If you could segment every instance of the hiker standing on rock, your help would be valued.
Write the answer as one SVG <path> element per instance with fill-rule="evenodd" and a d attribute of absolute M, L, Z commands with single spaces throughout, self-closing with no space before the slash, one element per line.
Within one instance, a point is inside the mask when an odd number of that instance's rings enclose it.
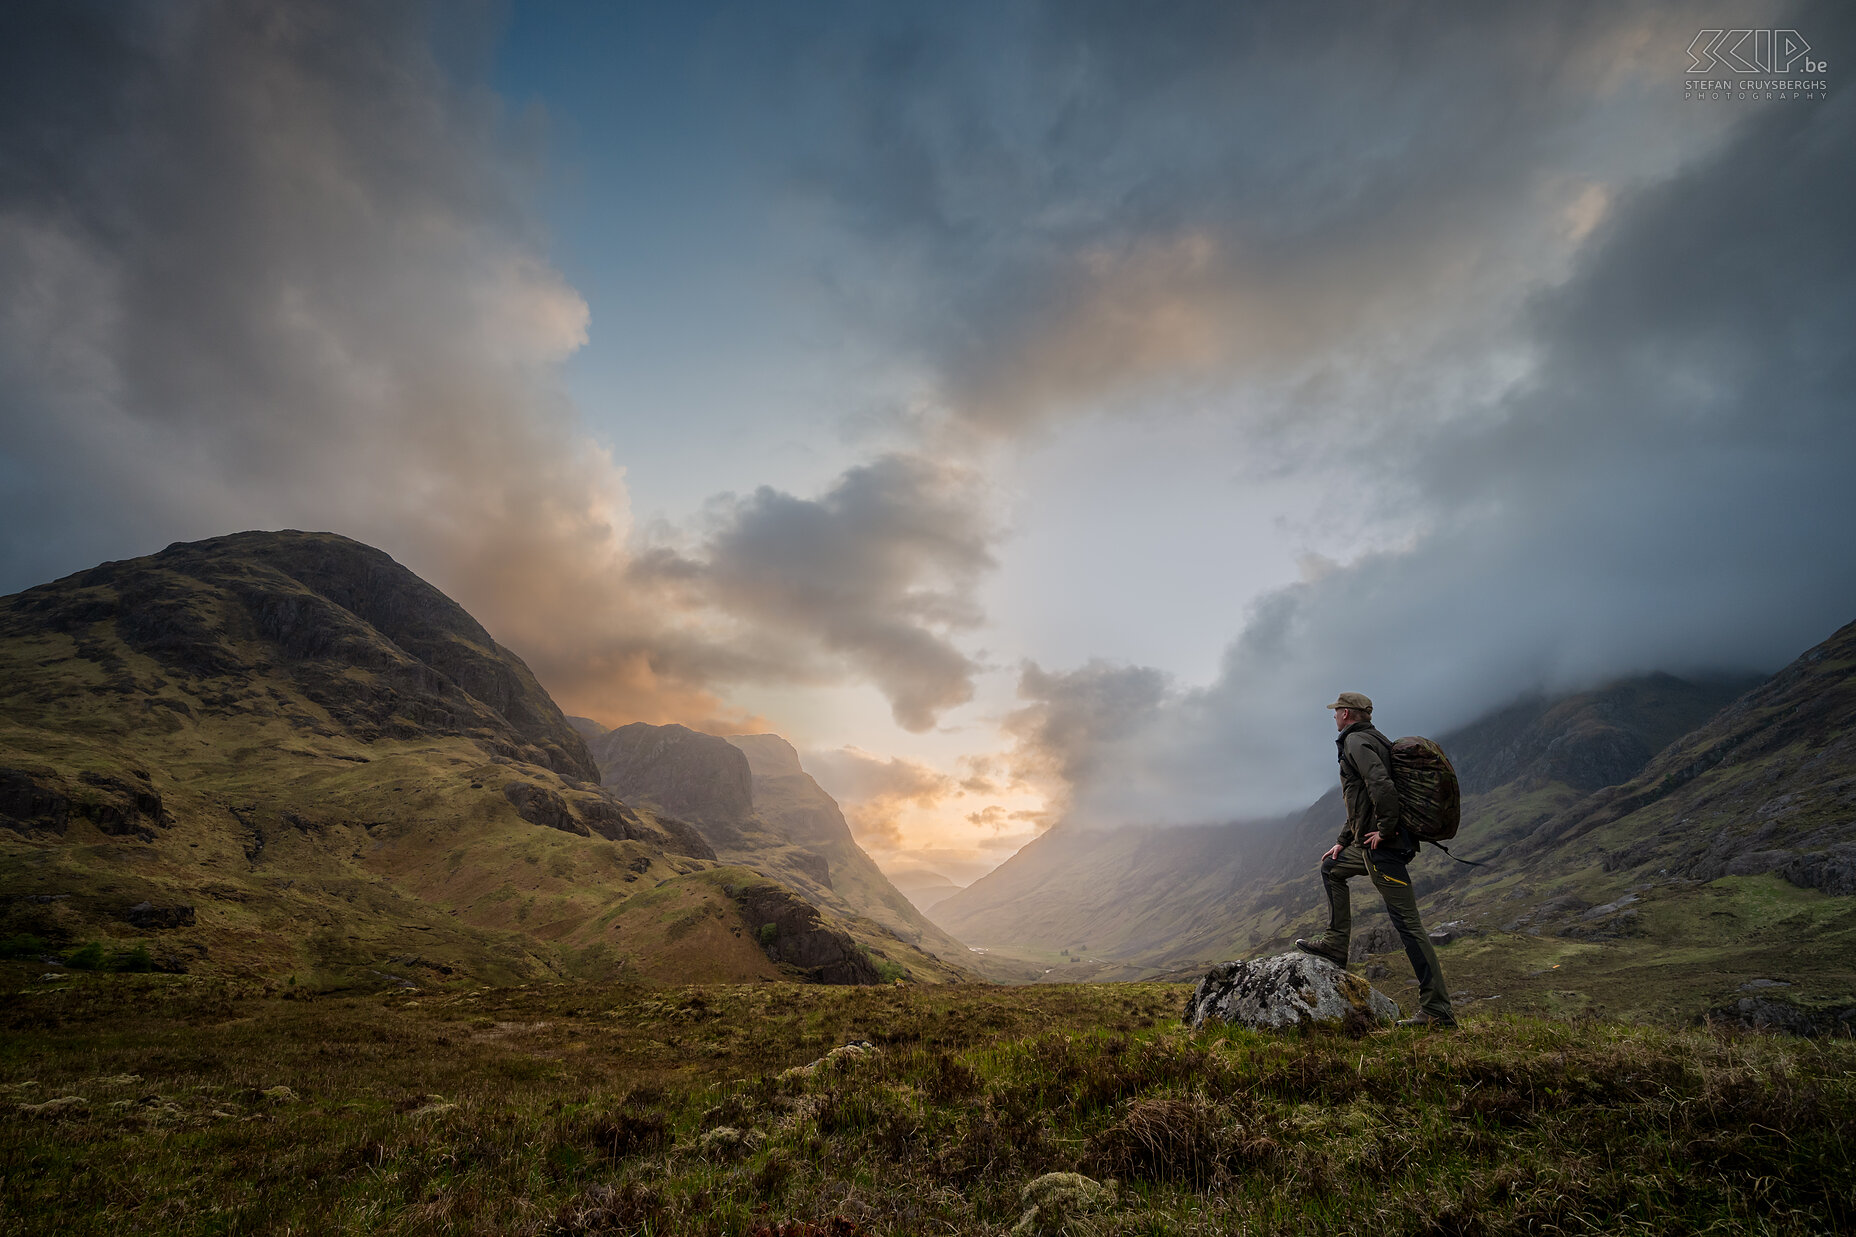
<path fill-rule="evenodd" d="M 1348 880 L 1367 874 L 1381 895 L 1415 972 L 1421 995 L 1420 1013 L 1399 1022 L 1399 1026 L 1455 1027 L 1455 1016 L 1434 947 L 1424 929 L 1407 866 L 1418 850 L 1418 840 L 1401 824 L 1399 796 L 1391 774 L 1391 742 L 1372 725 L 1372 701 L 1362 693 L 1343 692 L 1331 705 L 1339 734 L 1336 740 L 1347 819 L 1337 843 L 1323 855 L 1320 870 L 1331 910 L 1327 932 L 1317 941 L 1296 939 L 1295 948 L 1346 967 L 1351 925 Z"/>

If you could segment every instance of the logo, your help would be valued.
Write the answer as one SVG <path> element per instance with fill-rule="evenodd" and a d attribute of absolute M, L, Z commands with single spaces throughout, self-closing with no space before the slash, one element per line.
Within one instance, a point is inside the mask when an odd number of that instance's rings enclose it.
<path fill-rule="evenodd" d="M 1810 46 L 1795 29 L 1713 29 L 1700 31 L 1688 49 L 1691 65 L 1688 75 L 1708 74 L 1719 70 L 1737 74 L 1789 73 L 1796 69 L 1808 74 L 1827 72 L 1827 61 L 1809 59 Z"/>

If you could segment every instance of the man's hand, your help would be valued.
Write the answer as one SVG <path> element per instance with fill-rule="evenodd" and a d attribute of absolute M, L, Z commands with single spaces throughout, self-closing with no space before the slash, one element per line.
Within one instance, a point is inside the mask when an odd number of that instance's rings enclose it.
<path fill-rule="evenodd" d="M 1322 857 L 1323 862 L 1330 862 L 1336 860 L 1342 852 L 1342 846 L 1337 843 L 1326 852 Z"/>
<path fill-rule="evenodd" d="M 1368 848 L 1374 849 L 1378 848 L 1382 839 L 1381 833 L 1377 831 L 1369 832 L 1365 837 L 1365 843 Z"/>

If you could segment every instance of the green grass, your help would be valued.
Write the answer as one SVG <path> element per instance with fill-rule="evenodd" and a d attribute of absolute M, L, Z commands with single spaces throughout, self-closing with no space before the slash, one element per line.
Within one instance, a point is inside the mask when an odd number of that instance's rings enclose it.
<path fill-rule="evenodd" d="M 1024 1231 L 1088 1233 L 1812 1233 L 1849 1230 L 1856 1131 L 1856 1045 L 1618 1024 L 1473 1015 L 1458 1034 L 1270 1035 L 1224 1029 L 1190 1035 L 1175 1022 L 1186 990 L 1174 984 L 834 988 L 781 984 L 657 988 L 571 983 L 362 996 L 194 977 L 82 974 L 46 988 L 9 964 L 0 1028 L 0 1231 L 80 1233 L 374 1232 L 391 1233 L 1005 1233 L 1021 1221 L 1023 1187 L 1045 1172 L 1079 1171 L 1116 1188 L 1086 1210 Z M 793 1073 L 851 1040 L 877 1047 Z"/>

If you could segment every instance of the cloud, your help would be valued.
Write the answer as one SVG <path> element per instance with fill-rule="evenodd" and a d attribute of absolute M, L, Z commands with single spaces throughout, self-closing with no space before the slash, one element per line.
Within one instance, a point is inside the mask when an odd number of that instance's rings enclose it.
<path fill-rule="evenodd" d="M 912 850 L 901 818 L 913 809 L 933 809 L 962 793 L 954 779 L 926 764 L 905 758 L 878 756 L 855 747 L 807 753 L 802 764 L 845 809 L 847 820 L 861 843 L 884 850 Z"/>
<path fill-rule="evenodd" d="M 839 803 L 857 840 L 888 871 L 899 871 L 924 862 L 965 883 L 984 873 L 1052 824 L 1055 818 L 1041 792 L 1028 782 L 996 773 L 1002 759 L 993 755 L 959 757 L 953 774 L 912 758 L 880 756 L 856 747 L 805 753 L 803 765 Z"/>
<path fill-rule="evenodd" d="M 14 84 L 0 135 L 5 191 L 0 213 L 0 274 L 11 291 L 0 324 L 0 415 L 5 431 L 0 557 L 12 587 L 96 560 L 250 526 L 330 527 L 387 548 L 469 604 L 499 637 L 555 672 L 612 609 L 630 521 L 621 469 L 583 434 L 556 377 L 558 363 L 586 340 L 588 306 L 543 259 L 510 183 L 518 158 L 492 101 L 452 82 L 429 50 L 433 13 L 416 6 L 236 3 L 223 5 L 19 6 L 8 10 L 4 77 Z M 445 16 L 467 28 L 476 17 L 459 9 Z"/>
<path fill-rule="evenodd" d="M 664 547 L 640 559 L 632 574 L 641 581 L 679 590 L 692 603 L 714 606 L 753 626 L 761 640 L 785 635 L 797 643 L 813 642 L 885 692 L 898 724 L 913 732 L 930 728 L 939 714 L 972 698 L 975 662 L 952 643 L 952 633 L 977 628 L 983 616 L 974 596 L 977 583 L 995 563 L 988 547 L 996 537 L 980 477 L 968 468 L 914 454 L 889 454 L 848 470 L 824 496 L 808 501 L 764 487 L 748 497 L 724 499 L 715 508 L 716 528 L 693 558 Z"/>
<path fill-rule="evenodd" d="M 1682 49 L 1712 13 L 1729 11 L 1742 26 L 1776 10 L 1639 4 L 1542 6 L 1356 5 L 1343 11 L 1291 2 L 1232 5 L 1209 0 L 1152 11 L 1113 4 L 1065 3 L 917 15 L 892 10 L 792 39 L 785 87 L 812 143 L 801 179 L 869 249 L 834 244 L 825 258 L 846 298 L 921 354 L 956 417 L 1007 435 L 1110 403 L 1218 395 L 1234 383 L 1340 381 L 1368 399 L 1434 354 L 1488 352 L 1532 283 L 1557 278 L 1617 184 L 1657 177 L 1720 140 L 1732 116 L 1681 109 Z M 1305 421 L 1311 408 L 1247 398 L 1250 417 L 1265 424 Z M 1355 416 L 1349 399 L 1317 402 L 1326 418 Z M 1428 392 L 1412 392 L 1405 414 L 1426 416 Z"/>
<path fill-rule="evenodd" d="M 764 726 L 721 703 L 731 684 L 873 678 L 916 729 L 969 695 L 972 664 L 949 639 L 978 622 L 971 583 L 990 563 L 973 478 L 923 459 L 890 455 L 848 472 L 816 502 L 768 490 L 724 504 L 716 534 L 691 558 L 664 551 L 636 559 L 623 467 L 588 436 L 562 386 L 560 363 L 588 340 L 589 307 L 551 264 L 520 186 L 535 179 L 537 123 L 508 115 L 482 86 L 495 20 L 471 7 L 236 0 L 230 3 L 15 5 L 0 20 L 0 454 L 0 588 L 18 588 L 107 559 L 245 527 L 329 528 L 381 546 L 457 598 L 530 663 L 567 711 L 611 721 L 678 721 L 722 731 Z"/>
<path fill-rule="evenodd" d="M 1148 667 L 1114 665 L 1096 660 L 1067 673 L 1047 671 L 1029 662 L 1020 671 L 1018 696 L 1032 702 L 1008 714 L 1002 728 L 1016 743 L 1009 757 L 1016 778 L 1043 786 L 1052 799 L 1051 815 L 1041 823 L 1047 824 L 1071 805 L 1068 791 L 1114 778 L 1114 772 L 1103 760 L 1116 746 L 1151 725 L 1170 692 L 1171 684 L 1164 672 Z M 991 817 L 983 823 L 1002 823 L 1003 817 Z"/>
<path fill-rule="evenodd" d="M 1847 552 L 1847 463 L 1856 457 L 1856 424 L 1847 413 L 1856 374 L 1848 327 L 1856 318 L 1856 244 L 1841 210 L 1855 188 L 1856 92 L 1844 85 L 1826 99 L 1761 103 L 1720 150 L 1671 177 L 1612 200 L 1567 281 L 1532 298 L 1520 325 L 1536 358 L 1525 381 L 1460 423 L 1424 434 L 1387 429 L 1383 476 L 1342 519 L 1373 520 L 1391 490 L 1421 505 L 1423 531 L 1406 546 L 1364 554 L 1258 600 L 1213 683 L 1138 712 L 1140 723 L 1091 746 L 1093 762 L 1072 762 L 1077 813 L 1098 820 L 1211 820 L 1296 806 L 1333 776 L 1324 704 L 1339 690 L 1367 691 L 1391 732 L 1438 734 L 1533 688 L 1572 689 L 1636 671 L 1777 668 L 1856 615 L 1856 561 Z M 1828 47 L 1853 31 L 1841 11 L 1814 8 L 1797 19 Z"/>
<path fill-rule="evenodd" d="M 948 775 L 924 763 L 901 757 L 882 757 L 855 747 L 808 753 L 804 765 L 834 796 L 856 800 L 884 798 L 913 802 L 935 802 L 953 793 L 956 783 Z"/>

